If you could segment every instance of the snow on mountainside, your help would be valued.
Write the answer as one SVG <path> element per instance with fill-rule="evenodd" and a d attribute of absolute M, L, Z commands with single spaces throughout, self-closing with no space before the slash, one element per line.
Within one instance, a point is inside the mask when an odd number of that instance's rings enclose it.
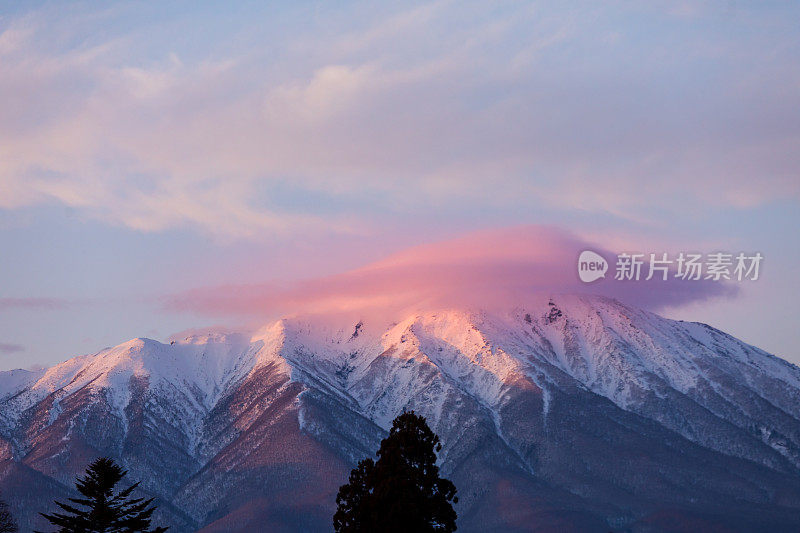
<path fill-rule="evenodd" d="M 166 502 L 161 513 L 182 531 L 209 524 L 209 530 L 249 530 L 257 519 L 294 530 L 327 530 L 335 491 L 357 459 L 372 454 L 394 417 L 407 408 L 423 413 L 443 440 L 442 467 L 460 486 L 462 529 L 522 529 L 532 515 L 561 527 L 635 527 L 666 506 L 684 520 L 732 515 L 734 525 L 766 517 L 778 528 L 800 518 L 800 368 L 705 325 L 671 320 L 600 297 L 557 295 L 505 313 L 458 309 L 417 313 L 389 325 L 367 319 L 346 323 L 335 317 L 297 317 L 281 319 L 248 337 L 243 334 L 194 336 L 170 345 L 138 338 L 95 354 L 73 358 L 40 374 L 0 373 L 0 466 L 0 479 L 10 483 L 35 474 L 65 485 L 89 457 L 101 453 L 119 458 L 148 492 Z"/>
<path fill-rule="evenodd" d="M 34 371 L 19 369 L 13 370 L 0 372 L 0 400 L 4 399 L 11 395 L 35 382 L 44 374 L 44 370 Z"/>

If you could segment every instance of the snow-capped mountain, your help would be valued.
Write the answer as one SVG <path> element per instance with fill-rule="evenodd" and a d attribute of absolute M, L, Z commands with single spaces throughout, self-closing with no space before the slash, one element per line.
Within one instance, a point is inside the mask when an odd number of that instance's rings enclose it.
<path fill-rule="evenodd" d="M 170 345 L 139 338 L 95 354 L 76 357 L 42 372 L 0 372 L 0 487 L 28 529 L 53 497 L 67 495 L 75 475 L 100 453 L 119 459 L 146 492 L 160 498 L 160 517 L 178 531 L 330 530 L 336 491 L 358 459 L 373 455 L 395 416 L 404 410 L 417 410 L 442 438 L 441 469 L 459 488 L 459 530 L 472 531 L 587 530 L 796 530 L 800 520 L 800 368 L 705 325 L 671 320 L 600 297 L 556 295 L 504 313 L 458 309 L 413 314 L 396 323 L 317 317 L 285 318 L 247 336 L 241 334 L 193 336 Z"/>

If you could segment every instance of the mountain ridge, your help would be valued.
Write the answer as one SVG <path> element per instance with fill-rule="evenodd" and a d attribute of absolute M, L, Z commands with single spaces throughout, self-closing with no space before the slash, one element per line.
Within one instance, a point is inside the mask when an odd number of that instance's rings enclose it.
<path fill-rule="evenodd" d="M 730 528 L 766 516 L 779 529 L 800 519 L 800 368 L 706 325 L 666 319 L 604 297 L 553 295 L 509 311 L 447 309 L 410 314 L 400 321 L 305 316 L 279 319 L 251 335 L 194 335 L 169 345 L 141 338 L 57 365 L 39 374 L 0 381 L 0 463 L 33 470 L 61 483 L 66 491 L 83 458 L 102 453 L 119 458 L 146 491 L 168 504 L 161 514 L 186 530 L 268 522 L 288 530 L 329 530 L 335 492 L 356 460 L 372 454 L 396 415 L 410 408 L 422 413 L 445 443 L 439 459 L 444 473 L 454 477 L 461 491 L 460 529 L 520 529 L 537 517 L 555 526 L 642 528 L 663 513 L 680 520 L 715 520 Z M 719 497 L 743 500 L 758 513 L 719 505 Z"/>

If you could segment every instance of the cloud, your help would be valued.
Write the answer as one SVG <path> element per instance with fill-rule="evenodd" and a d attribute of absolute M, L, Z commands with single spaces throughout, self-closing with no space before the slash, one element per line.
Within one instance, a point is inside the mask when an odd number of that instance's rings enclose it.
<path fill-rule="evenodd" d="M 166 342 L 179 342 L 188 340 L 194 338 L 212 337 L 220 335 L 224 335 L 229 336 L 237 334 L 244 334 L 248 331 L 227 326 L 216 325 L 212 326 L 197 328 L 188 328 L 172 334 L 167 337 Z"/>
<path fill-rule="evenodd" d="M 8 343 L 0 343 L 0 353 L 6 354 L 10 354 L 17 353 L 25 351 L 25 347 L 21 345 Z"/>
<path fill-rule="evenodd" d="M 25 297 L 21 298 L 13 297 L 0 297 L 0 311 L 4 310 L 19 309 L 60 309 L 65 307 L 69 304 L 64 300 L 56 298 Z"/>
<path fill-rule="evenodd" d="M 453 240 L 415 247 L 350 272 L 301 282 L 285 287 L 270 285 L 225 286 L 199 289 L 168 297 L 163 301 L 166 308 L 174 312 L 193 312 L 207 315 L 257 318 L 296 313 L 365 312 L 406 312 L 411 309 L 434 308 L 457 306 L 491 308 L 524 305 L 527 298 L 537 294 L 586 293 L 606 295 L 637 306 L 656 310 L 736 294 L 733 285 L 707 280 L 683 281 L 670 275 L 668 280 L 614 281 L 614 253 L 556 228 L 544 226 L 527 226 L 472 233 Z M 577 275 L 577 257 L 586 248 L 602 254 L 610 262 L 610 271 L 606 279 L 590 284 L 580 282 Z"/>
<path fill-rule="evenodd" d="M 589 4 L 575 8 L 504 6 L 488 11 L 480 3 L 458 6 L 441 3 L 398 11 L 346 7 L 309 21 L 306 10 L 287 10 L 278 18 L 267 10 L 220 15 L 202 9 L 150 24 L 146 5 L 104 9 L 53 6 L 2 20 L 0 41 L 0 208 L 63 203 L 89 216 L 145 232 L 187 227 L 216 235 L 254 239 L 265 233 L 359 232 L 372 210 L 390 213 L 412 207 L 447 207 L 464 218 L 473 210 L 544 206 L 614 214 L 629 219 L 673 216 L 690 205 L 742 209 L 777 200 L 800 200 L 800 134 L 800 72 L 796 31 L 779 31 L 796 18 L 782 10 L 744 10 L 721 23 L 712 9 L 692 14 L 691 21 L 652 9 L 602 10 Z M 359 209 L 318 209 L 344 198 Z M 196 29 L 211 26 L 218 32 L 213 39 Z M 653 31 L 633 32 L 632 21 Z M 171 37 L 183 34 L 184 48 Z M 748 39 L 731 38 L 746 30 Z"/>

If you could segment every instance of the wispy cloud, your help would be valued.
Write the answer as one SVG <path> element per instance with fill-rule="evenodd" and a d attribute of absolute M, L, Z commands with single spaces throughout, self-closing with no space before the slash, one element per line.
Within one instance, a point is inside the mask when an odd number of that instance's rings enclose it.
<path fill-rule="evenodd" d="M 408 203 L 449 207 L 465 214 L 473 208 L 540 205 L 608 212 L 631 220 L 681 208 L 688 194 L 695 204 L 740 208 L 780 199 L 800 199 L 800 62 L 797 32 L 777 31 L 791 24 L 792 14 L 757 8 L 731 16 L 708 9 L 678 16 L 643 7 L 604 12 L 590 4 L 572 8 L 435 4 L 388 13 L 345 7 L 338 13 L 321 13 L 317 24 L 304 10 L 281 12 L 282 31 L 269 11 L 242 13 L 227 26 L 209 12 L 183 13 L 156 24 L 148 21 L 147 6 L 101 10 L 68 4 L 1 19 L 0 33 L 0 208 L 59 202 L 95 218 L 149 232 L 185 226 L 218 235 L 254 238 L 264 232 L 358 231 L 364 211 L 321 210 L 313 199 L 346 199 L 377 210 L 391 210 Z M 214 19 L 221 38 L 207 40 L 192 17 Z M 178 50 L 171 37 L 183 34 L 190 45 Z M 730 37 L 740 31 L 750 32 L 746 41 Z M 620 24 L 624 16 L 635 18 L 636 24 Z M 281 196 L 288 187 L 295 202 Z"/>
<path fill-rule="evenodd" d="M 64 308 L 69 304 L 66 300 L 55 298 L 27 297 L 0 297 L 0 311 L 4 310 L 21 309 L 60 309 Z"/>
<path fill-rule="evenodd" d="M 21 345 L 9 343 L 0 343 L 0 353 L 7 354 L 12 354 L 21 352 L 25 351 L 25 347 Z"/>

